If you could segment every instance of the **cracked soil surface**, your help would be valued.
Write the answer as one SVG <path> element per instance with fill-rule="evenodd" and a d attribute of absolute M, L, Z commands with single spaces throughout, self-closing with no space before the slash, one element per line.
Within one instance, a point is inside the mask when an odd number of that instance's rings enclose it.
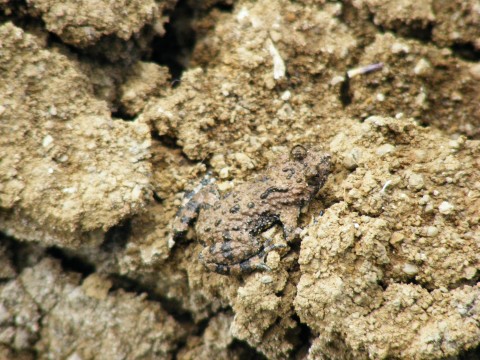
<path fill-rule="evenodd" d="M 404 0 L 290 1 L 284 0 L 232 1 L 157 0 L 107 1 L 0 0 L 0 287 L 0 359 L 399 359 L 480 359 L 480 2 L 476 0 Z M 232 277 L 209 272 L 197 259 L 203 248 L 191 230 L 183 240 L 169 243 L 173 221 L 184 196 L 210 171 L 223 194 L 250 180 L 296 143 L 321 146 L 332 155 L 332 172 L 327 182 L 299 218 L 300 235 L 285 248 L 269 252 L 264 261 L 272 269 Z M 282 242 L 283 233 L 275 226 L 264 236 Z M 362 73 L 362 67 L 381 63 L 375 71 Z"/>

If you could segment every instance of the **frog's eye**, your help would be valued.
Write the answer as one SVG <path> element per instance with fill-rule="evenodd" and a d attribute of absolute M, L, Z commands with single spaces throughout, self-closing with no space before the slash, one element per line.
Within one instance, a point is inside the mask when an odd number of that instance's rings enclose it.
<path fill-rule="evenodd" d="M 293 147 L 290 153 L 291 156 L 294 160 L 299 161 L 303 160 L 307 155 L 307 151 L 306 148 L 301 145 L 297 145 Z"/>

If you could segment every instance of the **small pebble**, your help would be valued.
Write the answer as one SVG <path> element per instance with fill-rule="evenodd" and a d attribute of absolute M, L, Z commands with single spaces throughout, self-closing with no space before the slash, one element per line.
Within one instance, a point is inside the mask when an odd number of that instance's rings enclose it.
<path fill-rule="evenodd" d="M 48 147 L 53 141 L 53 137 L 49 135 L 46 135 L 43 140 L 42 142 L 42 146 L 44 147 Z"/>
<path fill-rule="evenodd" d="M 468 267 L 464 269 L 465 277 L 468 280 L 470 280 L 474 278 L 477 272 L 477 269 L 474 267 Z"/>
<path fill-rule="evenodd" d="M 417 266 L 416 265 L 407 263 L 408 264 L 405 264 L 403 268 L 403 272 L 407 274 L 408 275 L 413 275 L 417 274 L 419 270 Z"/>
<path fill-rule="evenodd" d="M 426 230 L 426 236 L 431 237 L 435 237 L 438 233 L 439 232 L 437 227 L 433 226 L 428 226 Z"/>
<path fill-rule="evenodd" d="M 408 182 L 410 187 L 414 189 L 419 190 L 423 188 L 424 186 L 424 180 L 422 175 L 413 173 L 409 176 Z"/>
<path fill-rule="evenodd" d="M 398 232 L 394 232 L 391 237 L 390 242 L 391 244 L 395 244 L 401 242 L 405 237 L 402 233 Z"/>
<path fill-rule="evenodd" d="M 281 99 L 284 101 L 288 101 L 291 97 L 291 92 L 287 90 L 288 91 L 286 91 L 281 95 Z"/>
<path fill-rule="evenodd" d="M 265 275 L 261 277 L 260 282 L 264 284 L 268 284 L 273 282 L 273 280 L 271 276 L 269 275 Z"/>
<path fill-rule="evenodd" d="M 410 49 L 408 45 L 401 43 L 397 43 L 399 42 L 395 43 L 391 46 L 391 51 L 396 54 L 399 53 L 409 53 Z"/>
<path fill-rule="evenodd" d="M 378 156 L 382 156 L 389 153 L 393 152 L 395 150 L 395 146 L 394 146 L 390 144 L 384 144 L 377 148 L 376 153 Z"/>
<path fill-rule="evenodd" d="M 422 58 L 422 59 L 419 60 L 415 66 L 414 71 L 415 74 L 418 75 L 424 75 L 428 73 L 430 68 L 431 68 L 430 63 L 426 60 Z"/>
<path fill-rule="evenodd" d="M 218 187 L 220 191 L 225 191 L 229 190 L 233 188 L 233 182 L 231 181 L 224 181 L 226 182 L 222 182 L 218 183 Z"/>
<path fill-rule="evenodd" d="M 222 168 L 219 172 L 219 176 L 221 179 L 225 179 L 228 178 L 229 174 L 229 167 L 226 167 Z"/>
<path fill-rule="evenodd" d="M 448 143 L 448 144 L 451 149 L 455 149 L 456 150 L 460 148 L 460 144 L 458 140 L 450 140 Z"/>
<path fill-rule="evenodd" d="M 422 205 L 424 205 L 428 203 L 430 201 L 430 197 L 429 195 L 425 195 L 419 200 L 419 204 Z"/>
<path fill-rule="evenodd" d="M 49 109 L 49 112 L 51 116 L 56 116 L 57 114 L 57 110 L 55 106 L 53 105 L 51 105 Z"/>
<path fill-rule="evenodd" d="M 446 201 L 445 201 L 441 203 L 439 207 L 439 211 L 441 214 L 448 215 L 453 213 L 455 208 L 454 207 L 452 204 Z"/>
<path fill-rule="evenodd" d="M 480 63 L 478 63 L 476 64 L 471 66 L 470 69 L 470 73 L 473 78 L 477 80 L 480 80 Z"/>
<path fill-rule="evenodd" d="M 425 212 L 427 213 L 429 213 L 433 212 L 434 208 L 433 204 L 432 203 L 428 203 L 425 207 Z"/>

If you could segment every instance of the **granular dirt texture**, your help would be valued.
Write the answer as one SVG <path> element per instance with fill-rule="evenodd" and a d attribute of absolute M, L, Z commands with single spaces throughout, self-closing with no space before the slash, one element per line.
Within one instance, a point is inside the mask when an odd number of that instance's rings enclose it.
<path fill-rule="evenodd" d="M 64 272 L 57 262 L 47 258 L 34 266 L 26 269 L 16 279 L 0 286 L 1 299 L 0 307 L 2 311 L 1 342 L 16 351 L 34 350 L 40 359 L 63 358 L 117 358 L 140 359 L 170 358 L 178 343 L 185 335 L 175 320 L 164 311 L 158 303 L 145 300 L 145 296 L 119 291 L 109 292 L 112 283 L 95 274 L 85 278 L 81 284 L 79 274 Z"/>
<path fill-rule="evenodd" d="M 0 1 L 0 293 L 0 359 L 338 359 L 480 359 L 480 5 L 477 1 L 386 0 L 316 1 L 261 0 L 257 1 L 68 1 L 32 0 L 22 2 Z M 272 210 L 267 226 L 258 231 L 239 232 L 271 250 L 261 256 L 263 270 L 224 275 L 209 271 L 198 257 L 212 239 L 198 236 L 193 226 L 173 231 L 183 213 L 195 218 L 197 206 L 178 211 L 207 184 L 215 183 L 218 209 L 247 193 L 253 206 L 263 198 L 251 190 L 273 164 L 297 145 L 330 153 L 331 171 L 324 186 L 309 202 L 296 205 L 295 229 L 282 229 L 281 209 Z M 237 235 L 226 232 L 222 252 L 228 257 L 228 245 Z M 282 182 L 277 183 L 270 192 L 281 198 L 274 205 L 281 207 Z M 250 220 L 242 217 L 221 228 L 231 229 Z M 208 224 L 235 218 L 230 216 L 200 223 Z"/>
<path fill-rule="evenodd" d="M 104 101 L 99 101 L 93 96 L 92 85 L 74 60 L 57 52 L 43 49 L 37 38 L 8 22 L 0 28 L 0 36 L 2 40 L 2 56 L 0 60 L 3 81 L 0 86 L 2 122 L 1 132 L 1 200 L 0 221 L 2 230 L 8 234 L 22 240 L 40 241 L 47 245 L 53 244 L 68 247 L 77 247 L 85 243 L 99 244 L 108 228 L 144 208 L 151 191 L 150 179 L 151 165 L 145 160 L 149 157 L 150 133 L 148 128 L 139 124 L 113 120 Z"/>
<path fill-rule="evenodd" d="M 114 36 L 124 40 L 129 40 L 134 34 L 139 32 L 146 25 L 153 25 L 159 33 L 164 33 L 163 25 L 167 18 L 162 15 L 163 11 L 173 7 L 175 1 L 99 1 L 72 1 L 28 0 L 27 5 L 28 11 L 34 16 L 40 17 L 44 22 L 47 30 L 59 36 L 61 40 L 67 44 L 82 47 L 93 45 L 105 36 Z"/>

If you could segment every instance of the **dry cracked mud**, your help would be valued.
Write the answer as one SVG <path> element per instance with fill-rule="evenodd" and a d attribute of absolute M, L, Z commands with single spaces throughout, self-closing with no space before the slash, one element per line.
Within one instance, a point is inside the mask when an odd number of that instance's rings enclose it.
<path fill-rule="evenodd" d="M 480 359 L 480 66 L 480 3 L 476 1 L 389 0 L 309 1 L 263 0 L 255 1 L 103 1 L 0 0 L 0 319 L 0 359 L 390 359 Z M 320 146 L 331 154 L 332 171 L 324 187 L 301 212 L 296 239 L 264 256 L 270 270 L 227 276 L 208 271 L 197 258 L 203 248 L 193 230 L 172 242 L 172 224 L 186 193 L 194 189 L 209 170 L 223 195 L 252 180 L 276 159 L 297 144 Z M 286 243 L 279 225 L 262 233 L 262 239 Z M 371 72 L 365 66 L 377 64 Z"/>

